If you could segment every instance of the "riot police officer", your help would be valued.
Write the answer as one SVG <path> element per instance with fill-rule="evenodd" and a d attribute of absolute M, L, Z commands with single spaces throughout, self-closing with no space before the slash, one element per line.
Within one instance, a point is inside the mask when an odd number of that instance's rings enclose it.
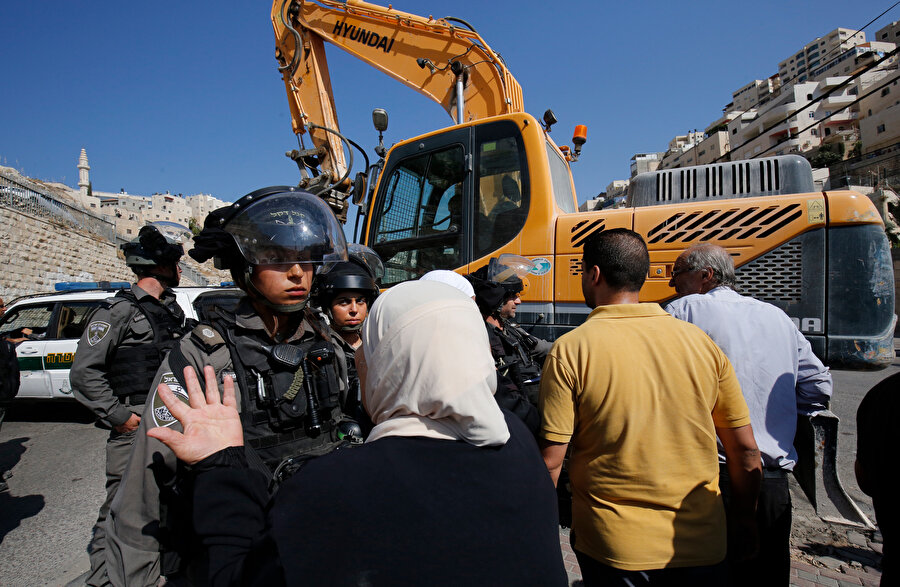
<path fill-rule="evenodd" d="M 350 261 L 333 264 L 317 276 L 312 299 L 328 318 L 331 328 L 337 334 L 336 339 L 344 352 L 350 390 L 344 412 L 360 424 L 363 437 L 371 428 L 371 423 L 361 404 L 361 398 L 354 354 L 361 344 L 360 331 L 372 305 L 379 292 L 378 282 L 384 274 L 383 263 L 375 251 L 363 245 L 349 244 L 348 249 Z"/>
<path fill-rule="evenodd" d="M 101 507 L 88 549 L 91 567 L 86 585 L 107 585 L 105 520 L 125 469 L 140 421 L 148 391 L 158 368 L 167 352 L 190 326 L 171 289 L 179 284 L 180 269 L 177 264 L 183 253 L 182 246 L 166 238 L 154 226 L 144 226 L 137 239 L 121 246 L 127 264 L 137 276 L 137 283 L 108 299 L 94 313 L 79 342 L 70 374 L 70 379 L 75 397 L 111 429 L 106 448 L 106 499 Z"/>
<path fill-rule="evenodd" d="M 283 476 L 309 458 L 326 453 L 345 443 L 344 435 L 355 428 L 340 411 L 347 392 L 346 376 L 335 357 L 339 351 L 323 318 L 307 304 L 316 265 L 347 260 L 347 246 L 341 227 L 325 203 L 310 194 L 291 187 L 274 187 L 258 190 L 209 215 L 189 254 L 200 263 L 213 258 L 218 268 L 229 269 L 235 282 L 246 294 L 234 308 L 214 307 L 204 314 L 202 322 L 174 348 L 159 370 L 146 407 L 133 454 L 108 520 L 110 577 L 114 585 L 153 585 L 162 574 L 172 583 L 205 583 L 206 574 L 199 542 L 191 533 L 189 489 L 191 477 L 166 446 L 143 433 L 150 427 L 179 425 L 159 398 L 155 388 L 163 382 L 186 401 L 184 371 L 191 367 L 202 379 L 204 365 L 213 366 L 220 391 L 226 376 L 235 380 L 248 460 L 272 479 L 272 491 Z"/>
<path fill-rule="evenodd" d="M 475 300 L 485 320 L 493 355 L 500 373 L 508 377 L 532 404 L 536 405 L 542 363 L 553 344 L 530 334 L 513 321 L 521 301 L 520 295 L 525 286 L 521 278 L 533 265 L 531 261 L 517 255 L 502 255 L 500 259 L 491 257 L 488 264 L 469 276 L 475 291 Z"/>

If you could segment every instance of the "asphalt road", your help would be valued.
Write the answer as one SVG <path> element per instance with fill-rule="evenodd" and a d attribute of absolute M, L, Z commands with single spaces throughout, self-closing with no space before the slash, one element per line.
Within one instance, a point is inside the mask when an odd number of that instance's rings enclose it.
<path fill-rule="evenodd" d="M 104 492 L 103 462 L 106 431 L 95 427 L 89 414 L 75 403 L 59 405 L 17 406 L 10 410 L 0 432 L 0 470 L 11 470 L 13 474 L 7 481 L 11 491 L 0 495 L 0 586 L 64 585 L 86 571 L 89 566 L 85 550 Z M 871 500 L 858 489 L 853 472 L 856 433 L 855 411 L 865 392 L 882 379 L 900 370 L 900 360 L 887 369 L 871 372 L 834 371 L 835 393 L 831 408 L 841 419 L 838 450 L 839 475 L 847 492 L 867 515 L 873 516 Z"/>

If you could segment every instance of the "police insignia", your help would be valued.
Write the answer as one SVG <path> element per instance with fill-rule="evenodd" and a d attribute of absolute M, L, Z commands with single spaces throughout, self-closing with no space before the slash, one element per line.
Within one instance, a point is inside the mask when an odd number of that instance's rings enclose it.
<path fill-rule="evenodd" d="M 90 346 L 93 346 L 100 342 L 108 333 L 110 329 L 110 324 L 102 321 L 93 321 L 87 326 L 88 336 L 87 340 Z"/>
<path fill-rule="evenodd" d="M 152 413 L 154 425 L 158 427 L 168 427 L 175 423 L 177 420 L 170 412 L 163 402 L 156 389 L 154 390 L 152 398 Z M 166 384 L 176 397 L 189 406 L 189 399 L 187 394 L 173 373 L 164 373 L 159 383 Z"/>

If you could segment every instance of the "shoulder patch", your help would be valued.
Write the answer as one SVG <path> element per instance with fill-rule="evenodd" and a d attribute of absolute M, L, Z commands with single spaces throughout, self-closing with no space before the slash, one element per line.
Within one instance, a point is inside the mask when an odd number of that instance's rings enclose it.
<path fill-rule="evenodd" d="M 177 421 L 165 405 L 158 393 L 158 389 L 154 389 L 151 400 L 153 421 L 155 427 L 169 427 Z M 162 374 L 160 381 L 161 384 L 166 384 L 176 397 L 187 405 L 189 405 L 189 399 L 186 392 L 172 372 Z"/>
<path fill-rule="evenodd" d="M 111 327 L 110 323 L 102 321 L 93 321 L 88 324 L 87 331 L 88 335 L 87 340 L 90 346 L 94 346 L 100 342 L 109 332 Z"/>
<path fill-rule="evenodd" d="M 191 337 L 194 342 L 208 353 L 213 351 L 225 343 L 225 341 L 217 330 L 210 325 L 200 323 L 191 332 Z"/>

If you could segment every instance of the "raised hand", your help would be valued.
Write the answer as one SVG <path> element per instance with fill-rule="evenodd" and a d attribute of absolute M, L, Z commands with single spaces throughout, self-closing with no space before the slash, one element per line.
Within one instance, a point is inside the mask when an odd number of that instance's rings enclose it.
<path fill-rule="evenodd" d="M 190 403 L 190 408 L 175 396 L 165 384 L 159 384 L 158 393 L 171 414 L 180 421 L 183 427 L 184 433 L 164 427 L 151 428 L 147 432 L 148 436 L 158 439 L 171 449 L 180 460 L 188 464 L 194 464 L 219 451 L 232 446 L 243 446 L 243 438 L 241 421 L 237 410 L 233 379 L 229 377 L 223 378 L 224 392 L 220 400 L 214 369 L 210 366 L 205 366 L 204 373 L 206 384 L 205 396 L 192 366 L 183 369 Z"/>

